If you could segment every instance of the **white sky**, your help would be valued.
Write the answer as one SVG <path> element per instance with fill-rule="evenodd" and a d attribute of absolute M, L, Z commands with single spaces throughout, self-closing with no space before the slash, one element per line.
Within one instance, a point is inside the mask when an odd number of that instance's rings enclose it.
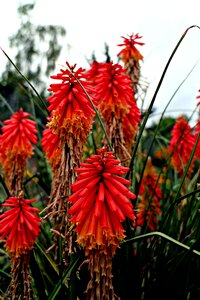
<path fill-rule="evenodd" d="M 47 24 L 60 25 L 64 26 L 67 32 L 63 48 L 65 49 L 58 61 L 57 70 L 68 60 L 70 64 L 77 63 L 78 66 L 88 68 L 86 58 L 90 58 L 93 51 L 99 61 L 105 58 L 103 54 L 105 41 L 109 46 L 111 57 L 114 62 L 117 62 L 117 53 L 122 49 L 116 45 L 122 42 L 121 35 L 126 36 L 134 33 L 138 33 L 144 37 L 140 40 L 146 44 L 138 48 L 144 57 L 142 68 L 142 73 L 147 79 L 150 85 L 146 98 L 146 105 L 150 102 L 163 70 L 176 44 L 186 29 L 192 25 L 200 25 L 199 0 L 170 0 L 166 1 L 156 0 L 83 0 L 58 0 L 54 1 L 46 0 L 37 0 L 32 21 L 36 24 Z M 196 28 L 190 30 L 182 43 L 171 64 L 156 100 L 155 105 L 158 112 L 162 111 L 175 90 L 200 57 L 200 30 Z M 179 115 L 186 110 L 190 111 L 194 109 L 197 102 L 196 97 L 200 88 L 200 62 L 174 98 L 168 110 L 178 110 L 175 115 Z M 8 44 L 8 37 L 16 32 L 20 22 L 17 18 L 17 8 L 19 3 L 28 3 L 29 1 L 6 0 L 1 2 L 0 17 L 0 46 L 9 54 L 11 54 Z M 7 61 L 3 54 L 0 54 L 0 72 Z"/>

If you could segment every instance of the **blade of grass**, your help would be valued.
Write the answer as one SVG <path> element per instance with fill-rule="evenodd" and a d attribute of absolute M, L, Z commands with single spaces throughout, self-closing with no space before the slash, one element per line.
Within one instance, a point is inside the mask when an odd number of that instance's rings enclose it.
<path fill-rule="evenodd" d="M 4 54 L 8 59 L 10 62 L 14 67 L 17 71 L 28 84 L 33 90 L 42 104 L 47 113 L 48 116 L 49 114 L 49 112 L 45 103 L 45 102 L 39 94 L 35 88 L 27 78 L 23 75 L 19 69 L 14 63 L 12 60 L 4 50 L 0 47 L 0 48 Z"/>
<path fill-rule="evenodd" d="M 80 255 L 73 259 L 73 260 L 70 264 L 66 271 L 64 272 L 62 277 L 56 285 L 53 291 L 49 297 L 48 300 L 55 300 L 57 296 L 60 291 L 60 289 L 61 289 L 64 282 L 67 278 L 68 277 L 70 277 L 71 272 L 72 272 L 79 262 L 81 257 L 81 255 Z"/>
<path fill-rule="evenodd" d="M 6 184 L 3 179 L 0 173 L 0 182 L 2 185 L 7 195 L 7 197 L 10 197 L 11 196 L 9 191 L 6 185 Z"/>
<path fill-rule="evenodd" d="M 0 270 L 0 274 L 1 273 L 7 277 L 12 278 L 12 276 L 8 273 L 3 270 Z"/>
<path fill-rule="evenodd" d="M 41 112 L 43 112 L 44 116 L 46 116 L 46 114 L 43 110 L 43 109 L 38 101 L 36 101 L 32 94 L 28 89 L 27 91 L 27 88 L 21 84 L 19 84 L 20 87 L 23 91 L 29 98 L 31 102 L 32 117 L 33 116 L 34 116 L 36 120 L 35 108 L 35 104 L 38 107 Z"/>
<path fill-rule="evenodd" d="M 194 249 L 192 249 L 188 246 L 167 235 L 163 233 L 158 231 L 155 231 L 153 232 L 138 236 L 132 238 L 124 241 L 123 242 L 122 244 L 128 243 L 132 243 L 142 239 L 148 239 L 150 237 L 158 236 L 182 248 L 192 252 L 193 253 L 199 256 L 200 256 L 200 252 Z"/>
<path fill-rule="evenodd" d="M 197 189 L 189 193 L 185 194 L 185 195 L 178 198 L 177 198 L 176 202 L 179 203 L 183 200 L 189 197 L 198 193 L 200 193 L 200 189 Z"/>
<path fill-rule="evenodd" d="M 35 242 L 36 247 L 37 247 L 44 256 L 49 262 L 52 267 L 56 272 L 58 275 L 59 273 L 59 271 L 57 266 L 51 258 L 50 255 L 48 255 L 42 247 L 39 242 Z"/>
<path fill-rule="evenodd" d="M 4 97 L 0 94 L 0 98 L 2 101 L 7 107 L 11 114 L 11 116 L 14 112 L 12 108 Z"/>

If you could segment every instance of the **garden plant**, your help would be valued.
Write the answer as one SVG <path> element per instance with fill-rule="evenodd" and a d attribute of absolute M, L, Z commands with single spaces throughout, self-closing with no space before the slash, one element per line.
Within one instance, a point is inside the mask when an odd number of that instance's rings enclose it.
<path fill-rule="evenodd" d="M 150 103 L 144 110 L 145 97 L 148 89 L 148 84 L 141 74 L 143 38 L 140 34 L 133 34 L 119 38 L 119 50 L 115 58 L 102 62 L 94 58 L 87 70 L 68 61 L 57 71 L 51 74 L 51 84 L 47 87 L 49 95 L 46 99 L 40 93 L 37 88 L 2 48 L 1 55 L 5 55 L 15 71 L 26 83 L 22 89 L 25 101 L 21 98 L 15 111 L 4 96 L 0 97 L 6 107 L 8 116 L 5 120 L 1 114 L 0 144 L 0 299 L 36 299 L 40 300 L 69 299 L 111 300 L 116 299 L 199 299 L 200 295 L 200 201 L 200 171 L 199 167 L 200 155 L 200 104 L 198 90 L 196 107 L 190 116 L 180 114 L 177 118 L 166 118 L 165 113 L 174 96 L 167 102 L 165 108 L 158 121 L 151 128 L 146 125 L 152 114 L 155 101 L 170 64 L 190 30 L 197 30 L 199 26 L 191 26 L 183 33 L 167 62 Z M 190 123 L 195 112 L 197 116 L 194 126 Z"/>

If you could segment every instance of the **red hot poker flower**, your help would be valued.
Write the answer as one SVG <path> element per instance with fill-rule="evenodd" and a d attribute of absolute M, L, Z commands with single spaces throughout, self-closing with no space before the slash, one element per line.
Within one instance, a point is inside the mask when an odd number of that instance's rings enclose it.
<path fill-rule="evenodd" d="M 59 136 L 64 142 L 70 143 L 72 139 L 75 139 L 82 142 L 84 144 L 87 136 L 90 130 L 94 113 L 92 106 L 89 101 L 85 93 L 76 78 L 78 79 L 88 93 L 92 95 L 93 89 L 90 82 L 86 80 L 88 78 L 81 67 L 76 72 L 75 69 L 76 65 L 70 66 L 67 61 L 66 63 L 69 69 L 65 70 L 61 69 L 61 73 L 50 77 L 53 79 L 62 81 L 59 83 L 55 83 L 50 85 L 49 91 L 54 93 L 47 99 L 50 104 L 48 109 L 51 113 L 51 120 L 49 123 L 49 127 L 52 128 L 53 132 Z"/>
<path fill-rule="evenodd" d="M 200 133 L 200 102 L 197 103 L 198 109 L 198 117 L 196 121 L 195 128 L 194 126 L 195 134 L 195 139 L 197 139 L 197 138 Z M 199 161 L 200 159 L 200 140 L 199 140 L 196 151 L 196 156 Z M 200 96 L 197 96 L 197 100 L 198 98 L 199 100 Z M 199 91 L 200 93 L 200 90 Z"/>
<path fill-rule="evenodd" d="M 6 181 L 8 187 L 11 195 L 18 195 L 18 191 L 22 188 L 22 180 L 24 169 L 26 164 L 26 160 L 31 156 L 33 152 L 33 148 L 32 144 L 37 144 L 37 136 L 36 123 L 30 119 L 26 119 L 31 115 L 29 113 L 25 112 L 20 108 L 19 112 L 15 112 L 11 117 L 11 118 L 3 122 L 5 124 L 2 128 L 2 134 L 0 137 L 0 162 L 5 173 Z"/>
<path fill-rule="evenodd" d="M 2 133 L 3 133 L 1 137 L 2 147 L 5 151 L 10 157 L 15 157 L 18 155 L 22 156 L 24 155 L 26 159 L 27 158 L 31 156 L 33 149 L 32 144 L 36 144 L 37 142 L 37 136 L 36 123 L 33 121 L 29 119 L 26 118 L 30 116 L 30 114 L 26 112 L 23 112 L 22 108 L 20 108 L 19 112 L 15 112 L 11 118 L 3 122 L 4 126 L 2 128 Z"/>
<path fill-rule="evenodd" d="M 130 38 L 121 37 L 125 40 L 123 44 L 119 44 L 118 46 L 123 46 L 123 48 L 118 54 L 124 64 L 125 68 L 126 68 L 126 72 L 130 77 L 132 81 L 132 86 L 134 90 L 136 99 L 137 98 L 141 96 L 143 100 L 143 95 L 147 94 L 146 93 L 147 86 L 146 86 L 145 82 L 139 83 L 141 73 L 140 60 L 143 60 L 143 57 L 136 47 L 136 45 L 144 45 L 144 43 L 143 43 L 136 41 L 142 37 L 138 35 L 139 34 L 133 35 L 133 34 L 128 37 Z"/>
<path fill-rule="evenodd" d="M 0 216 L 0 238 L 4 239 L 7 237 L 6 245 L 10 254 L 17 257 L 21 254 L 25 254 L 29 250 L 33 248 L 33 245 L 40 232 L 40 218 L 35 214 L 40 210 L 29 205 L 36 200 L 30 200 L 17 197 L 9 197 L 6 201 L 2 206 L 10 208 Z"/>
<path fill-rule="evenodd" d="M 187 164 L 192 151 L 195 144 L 195 136 L 192 132 L 192 129 L 188 123 L 187 119 L 183 116 L 182 116 L 177 119 L 177 120 L 172 130 L 171 134 L 171 138 L 169 146 L 169 150 L 172 154 L 171 164 L 176 170 L 179 174 L 183 174 L 182 173 Z M 194 162 L 195 156 L 190 166 L 190 172 L 192 171 L 194 164 Z"/>
<path fill-rule="evenodd" d="M 122 37 L 124 39 L 124 43 L 120 44 L 117 45 L 125 47 L 116 55 L 119 56 L 120 56 L 125 65 L 132 59 L 135 61 L 138 61 L 143 59 L 143 57 L 136 47 L 136 45 L 144 45 L 144 43 L 136 41 L 141 38 L 143 37 L 138 35 L 140 34 L 133 34 L 128 37 L 130 38 Z"/>
<path fill-rule="evenodd" d="M 105 248 L 109 245 L 113 245 L 113 252 L 118 244 L 118 241 L 125 237 L 123 228 L 121 223 L 128 217 L 133 221 L 135 218 L 132 205 L 129 198 L 134 199 L 135 195 L 123 184 L 130 184 L 130 181 L 120 177 L 130 169 L 119 165 L 120 161 L 114 158 L 113 152 L 109 152 L 105 149 L 101 150 L 97 150 L 97 155 L 92 155 L 86 159 L 86 163 L 80 163 L 81 167 L 76 169 L 79 174 L 76 182 L 72 186 L 73 193 L 67 200 L 73 203 L 68 213 L 72 215 L 71 220 L 77 226 L 75 230 L 78 234 L 78 243 L 87 248 L 95 248 L 98 246 Z"/>
<path fill-rule="evenodd" d="M 89 69 L 86 74 L 87 74 L 87 78 L 91 81 L 92 81 L 92 83 L 95 87 L 96 83 L 96 79 L 97 75 L 99 75 L 101 73 L 100 70 L 104 63 L 100 63 L 96 61 L 93 61 L 91 64 Z"/>
<path fill-rule="evenodd" d="M 108 124 L 110 120 L 112 120 L 114 114 L 115 119 L 122 121 L 125 115 L 130 111 L 132 104 L 134 100 L 134 92 L 131 86 L 132 82 L 129 76 L 125 73 L 125 69 L 123 69 L 121 65 L 111 63 L 104 63 L 99 69 L 100 74 L 96 78 L 95 82 L 96 84 L 95 89 L 96 87 L 96 97 L 100 100 L 99 107 L 101 113 Z"/>
<path fill-rule="evenodd" d="M 75 230 L 78 234 L 77 242 L 85 248 L 85 253 L 88 257 L 88 261 L 90 273 L 90 280 L 88 284 L 86 292 L 89 299 L 105 299 L 105 294 L 110 299 L 114 299 L 114 291 L 112 283 L 112 257 L 115 253 L 116 249 L 119 245 L 119 241 L 125 237 L 124 230 L 121 223 L 128 217 L 133 221 L 135 218 L 132 205 L 129 198 L 134 199 L 135 195 L 124 185 L 131 182 L 121 177 L 130 169 L 119 165 L 120 161 L 114 158 L 113 152 L 109 152 L 105 149 L 97 150 L 97 155 L 90 155 L 90 158 L 87 158 L 85 163 L 81 163 L 79 168 L 75 169 L 79 174 L 76 182 L 72 186 L 73 193 L 67 200 L 73 203 L 68 212 L 72 215 L 71 220 L 76 226 Z"/>

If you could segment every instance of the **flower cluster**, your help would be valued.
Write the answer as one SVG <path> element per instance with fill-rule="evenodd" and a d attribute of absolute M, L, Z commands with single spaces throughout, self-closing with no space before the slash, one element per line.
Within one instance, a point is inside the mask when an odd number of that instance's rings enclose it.
<path fill-rule="evenodd" d="M 125 72 L 121 65 L 111 63 L 106 63 L 102 64 L 100 68 L 99 67 L 100 74 L 96 76 L 96 81 L 95 79 L 96 84 L 95 89 L 96 87 L 96 96 L 99 101 L 99 109 L 102 115 L 107 122 L 109 122 L 111 117 L 115 116 L 116 119 L 119 120 L 123 119 L 124 117 L 130 110 L 134 101 L 134 92 L 131 86 L 131 81 L 129 77 Z"/>
<path fill-rule="evenodd" d="M 40 219 L 36 213 L 40 210 L 29 205 L 36 200 L 30 199 L 25 199 L 18 197 L 9 197 L 2 206 L 10 208 L 0 216 L 0 238 L 4 240 L 7 236 L 6 245 L 10 254 L 17 257 L 21 254 L 25 254 L 29 250 L 33 248 L 33 245 L 40 232 Z"/>
<path fill-rule="evenodd" d="M 134 199 L 135 195 L 123 184 L 130 184 L 130 181 L 123 178 L 120 176 L 126 173 L 129 169 L 118 164 L 121 162 L 114 158 L 113 152 L 109 152 L 105 149 L 97 150 L 97 155 L 91 155 L 90 158 L 87 158 L 85 163 L 81 163 L 81 167 L 76 169 L 79 174 L 76 182 L 72 186 L 73 193 L 67 200 L 73 203 L 68 213 L 72 215 L 71 220 L 76 226 L 75 230 L 78 234 L 78 243 L 87 248 L 106 247 L 106 245 L 113 244 L 114 248 L 119 243 L 117 242 L 125 237 L 122 223 L 125 219 L 127 217 L 134 221 L 135 217 L 132 205 L 129 198 Z"/>
<path fill-rule="evenodd" d="M 187 164 L 195 144 L 196 139 L 195 135 L 192 131 L 192 129 L 187 120 L 184 116 L 180 116 L 177 120 L 172 130 L 171 134 L 171 138 L 169 146 L 169 150 L 172 155 L 171 164 L 173 168 L 178 172 L 176 173 L 182 174 L 182 173 L 185 168 Z M 193 169 L 194 165 L 195 155 L 194 158 L 190 166 L 189 172 L 191 173 Z"/>
<path fill-rule="evenodd" d="M 23 174 L 27 159 L 32 156 L 33 150 L 33 144 L 37 144 L 37 136 L 36 123 L 28 118 L 31 114 L 24 112 L 20 107 L 19 112 L 15 112 L 10 119 L 3 121 L 4 126 L 2 128 L 2 135 L 0 135 L 0 164 L 1 164 L 5 174 L 6 183 L 9 189 L 11 194 L 17 196 L 18 191 L 22 189 L 22 180 Z"/>
<path fill-rule="evenodd" d="M 88 71 L 87 69 L 87 77 L 90 82 L 91 80 L 91 82 L 94 87 L 97 83 L 96 82 L 97 76 L 101 74 L 101 68 L 104 64 L 105 63 L 101 63 L 95 60 L 90 64 L 90 67 Z M 94 91 L 95 93 L 95 90 Z"/>
<path fill-rule="evenodd" d="M 136 101 L 134 97 L 134 91 L 131 86 L 132 82 L 128 74 L 126 74 L 125 69 L 120 65 L 112 62 L 106 63 L 98 63 L 96 62 L 92 64 L 91 68 L 88 72 L 88 76 L 93 82 L 95 89 L 95 98 L 98 99 L 98 108 L 105 122 L 107 131 L 110 139 L 113 143 L 113 146 L 119 158 L 124 158 L 120 149 L 120 144 L 121 146 L 127 148 L 129 152 L 137 132 L 138 126 L 141 120 L 140 117 L 140 111 L 137 105 Z"/>
<path fill-rule="evenodd" d="M 1 143 L 1 147 L 2 151 L 6 154 L 8 158 L 15 160 L 17 156 L 23 156 L 25 161 L 29 157 L 30 157 L 33 151 L 33 147 L 32 144 L 37 144 L 37 137 L 36 122 L 26 118 L 30 116 L 30 114 L 26 112 L 25 113 L 21 107 L 18 112 L 15 112 L 10 119 L 3 121 L 4 126 L 2 128 Z"/>
<path fill-rule="evenodd" d="M 87 77 L 82 68 L 80 68 L 75 72 L 76 65 L 71 66 L 66 62 L 68 69 L 65 70 L 61 69 L 61 73 L 51 76 L 52 79 L 58 80 L 62 81 L 60 83 L 56 83 L 50 84 L 50 88 L 48 90 L 54 93 L 47 99 L 50 104 L 48 108 L 51 114 L 51 118 L 48 125 L 52 130 L 54 134 L 57 134 L 62 141 L 67 143 L 69 147 L 73 147 L 73 140 L 75 140 L 79 143 L 84 144 L 87 136 L 91 128 L 92 120 L 94 113 L 92 106 L 80 84 L 82 85 L 87 92 L 92 94 L 93 90 L 91 86 L 91 83 L 87 81 Z"/>
<path fill-rule="evenodd" d="M 118 46 L 120 46 L 124 47 L 118 54 L 119 58 L 120 56 L 122 60 L 125 64 L 126 65 L 131 59 L 135 61 L 138 61 L 143 59 L 143 57 L 136 47 L 136 45 L 144 45 L 144 43 L 136 41 L 141 38 L 143 37 L 138 35 L 140 34 L 132 34 L 128 37 L 130 38 L 122 37 L 124 40 L 125 41 L 121 44 L 118 44 Z"/>

